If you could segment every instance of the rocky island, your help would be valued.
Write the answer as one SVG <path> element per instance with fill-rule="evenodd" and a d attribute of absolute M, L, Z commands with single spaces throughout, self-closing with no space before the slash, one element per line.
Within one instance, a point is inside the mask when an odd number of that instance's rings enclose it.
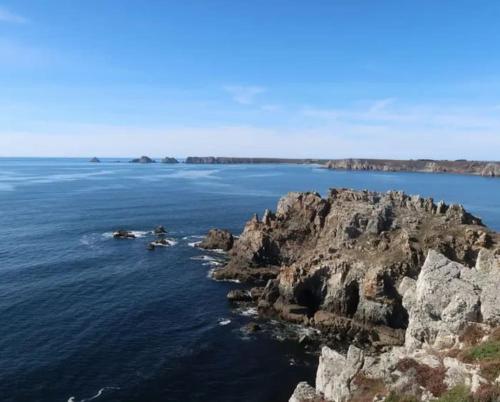
<path fill-rule="evenodd" d="M 100 163 L 100 161 L 97 157 L 93 157 L 93 158 L 89 160 L 89 162 L 94 163 Z"/>
<path fill-rule="evenodd" d="M 137 163 L 144 164 L 155 163 L 156 161 L 151 158 L 147 156 L 142 156 L 139 158 L 133 159 L 129 162 L 132 163 Z"/>
<path fill-rule="evenodd" d="M 317 329 L 321 334 L 318 340 L 322 346 L 315 387 L 305 383 L 299 384 L 290 401 L 408 401 L 431 400 L 455 392 L 483 401 L 496 401 L 496 381 L 500 381 L 500 296 L 497 288 L 500 283 L 500 235 L 484 226 L 480 219 L 465 211 L 463 207 L 394 191 L 383 193 L 333 188 L 325 199 L 316 193 L 290 193 L 279 201 L 276 213 L 266 210 L 261 220 L 256 215 L 247 223 L 241 236 L 232 243 L 227 264 L 213 273 L 216 279 L 235 279 L 257 285 L 248 292 L 231 291 L 227 298 L 234 302 L 255 303 L 261 317 L 275 317 Z M 228 236 L 212 233 L 205 243 L 214 249 L 226 245 Z"/>
<path fill-rule="evenodd" d="M 170 164 L 175 164 L 179 163 L 177 159 L 172 157 L 165 157 L 161 159 L 161 163 Z"/>

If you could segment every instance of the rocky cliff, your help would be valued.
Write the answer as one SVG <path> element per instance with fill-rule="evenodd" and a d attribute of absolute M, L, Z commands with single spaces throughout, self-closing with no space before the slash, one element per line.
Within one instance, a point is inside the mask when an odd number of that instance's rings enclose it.
<path fill-rule="evenodd" d="M 433 400 L 441 396 L 443 401 L 498 402 L 500 397 L 500 294 L 497 289 L 500 279 L 500 258 L 499 253 L 482 249 L 475 267 L 470 268 L 447 258 L 441 254 L 430 250 L 417 279 L 404 278 L 397 290 L 410 317 L 403 346 L 392 348 L 382 353 L 374 354 L 352 345 L 344 355 L 326 346 L 322 348 L 316 379 L 316 388 L 302 382 L 298 385 L 290 401 L 301 402 L 322 400 L 335 402 L 384 400 L 401 401 Z"/>
<path fill-rule="evenodd" d="M 469 174 L 491 177 L 500 177 L 500 163 L 496 162 L 473 161 L 461 160 L 452 161 L 442 160 L 400 160 L 366 159 L 341 159 L 337 160 L 331 160 L 327 162 L 325 166 L 330 169 L 371 171 L 390 171 L 395 172 L 399 171 L 437 173 L 446 173 Z"/>
<path fill-rule="evenodd" d="M 387 363 L 375 370 L 388 369 L 376 376 L 360 370 L 375 365 L 374 361 L 389 350 L 397 351 L 402 373 L 418 371 L 424 363 L 413 356 L 427 346 L 441 350 L 458 347 L 461 334 L 473 324 L 478 324 L 486 336 L 500 322 L 499 305 L 495 290 L 499 282 L 500 236 L 484 226 L 480 219 L 465 211 L 463 207 L 397 192 L 382 193 L 333 188 L 325 199 L 316 193 L 290 193 L 279 201 L 276 213 L 266 210 L 261 219 L 256 215 L 247 223 L 242 234 L 234 243 L 230 251 L 228 264 L 214 272 L 216 279 L 236 279 L 257 284 L 250 293 L 262 316 L 277 316 L 284 320 L 318 328 L 321 332 L 321 342 L 328 346 L 323 349 L 314 396 L 315 400 L 349 401 L 354 384 L 366 377 L 388 393 L 391 389 L 388 372 L 394 368 Z M 477 381 L 463 373 L 462 363 L 447 360 L 438 370 L 460 370 L 463 381 Z M 352 344 L 346 357 L 331 348 L 340 344 Z M 299 395 L 314 395 L 303 383 L 292 400 L 300 400 Z M 419 397 L 429 396 L 424 387 L 417 392 Z M 450 387 L 441 386 L 439 393 Z M 444 377 L 445 384 L 452 383 Z"/>

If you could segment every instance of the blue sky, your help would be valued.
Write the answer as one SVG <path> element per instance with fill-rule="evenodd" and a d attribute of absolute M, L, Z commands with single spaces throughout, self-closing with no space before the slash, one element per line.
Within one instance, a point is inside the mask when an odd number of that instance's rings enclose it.
<path fill-rule="evenodd" d="M 0 0 L 0 156 L 129 156 L 144 154 L 156 156 L 217 155 L 343 158 L 351 157 L 499 159 L 500 137 L 500 1 L 404 1 L 361 1 L 201 0 L 129 1 L 123 0 L 49 1 Z"/>

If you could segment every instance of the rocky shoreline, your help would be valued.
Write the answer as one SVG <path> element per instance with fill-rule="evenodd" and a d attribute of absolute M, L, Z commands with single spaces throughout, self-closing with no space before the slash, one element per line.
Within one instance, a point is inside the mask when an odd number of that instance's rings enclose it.
<path fill-rule="evenodd" d="M 227 298 L 234 303 L 249 303 L 256 306 L 262 318 L 276 318 L 316 329 L 320 335 L 315 339 L 305 340 L 304 344 L 316 343 L 322 346 L 315 388 L 301 382 L 290 401 L 362 401 L 381 400 L 398 395 L 409 395 L 420 400 L 434 399 L 459 386 L 466 386 L 469 393 L 495 392 L 495 379 L 481 372 L 481 364 L 468 361 L 461 353 L 495 335 L 500 322 L 500 298 L 495 289 L 500 282 L 500 235 L 486 228 L 480 219 L 466 212 L 461 205 L 451 205 L 398 192 L 382 193 L 333 188 L 325 199 L 316 193 L 290 193 L 279 201 L 276 212 L 266 211 L 260 220 L 256 214 L 247 224 L 237 240 L 227 231 L 211 231 L 202 244 L 208 248 L 228 250 L 229 262 L 214 272 L 214 279 L 236 280 L 256 285 L 249 291 L 232 290 Z M 437 384 L 421 379 L 422 372 L 439 373 Z M 347 356 L 334 349 L 339 343 L 350 345 Z M 464 341 L 470 333 L 479 334 L 472 340 Z M 497 377 L 500 372 L 500 357 Z"/>
<path fill-rule="evenodd" d="M 402 172 L 444 173 L 467 174 L 484 176 L 485 177 L 500 177 L 500 163 L 496 162 L 458 160 L 454 161 L 425 159 L 411 160 L 394 160 L 372 159 L 339 159 L 337 160 L 331 160 L 326 163 L 325 167 L 329 169 L 340 170 L 371 171 Z"/>

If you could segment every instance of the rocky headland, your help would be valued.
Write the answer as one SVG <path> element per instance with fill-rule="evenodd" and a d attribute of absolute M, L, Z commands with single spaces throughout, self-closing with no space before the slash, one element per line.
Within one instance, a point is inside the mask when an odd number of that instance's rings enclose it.
<path fill-rule="evenodd" d="M 373 159 L 338 159 L 328 161 L 325 165 L 328 169 L 369 171 L 408 172 L 445 173 L 468 174 L 490 177 L 500 177 L 500 162 L 477 161 L 457 160 L 453 161 L 443 160 L 417 159 L 418 160 L 395 160 Z"/>
<path fill-rule="evenodd" d="M 254 303 L 262 317 L 273 317 L 318 329 L 321 335 L 316 341 L 322 346 L 315 388 L 301 382 L 290 401 L 368 401 L 377 400 L 404 401 L 412 399 L 394 399 L 403 395 L 420 400 L 431 400 L 463 386 L 470 395 L 493 395 L 500 370 L 500 334 L 496 329 L 500 324 L 500 235 L 486 228 L 480 219 L 465 211 L 463 207 L 394 191 L 384 193 L 333 188 L 325 199 L 316 193 L 290 193 L 279 201 L 276 213 L 266 210 L 261 219 L 256 215 L 247 223 L 240 237 L 234 240 L 229 252 L 229 263 L 214 272 L 215 279 L 235 279 L 256 285 L 249 292 L 234 290 L 227 296 L 232 302 Z M 474 351 L 485 343 L 497 345 L 498 361 L 490 359 L 486 369 Z"/>
<path fill-rule="evenodd" d="M 302 159 L 280 158 L 265 158 L 259 157 L 255 158 L 249 157 L 216 157 L 212 156 L 204 157 L 190 156 L 186 158 L 185 163 L 190 164 L 303 164 L 322 163 L 326 163 L 328 160 L 310 159 Z"/>

